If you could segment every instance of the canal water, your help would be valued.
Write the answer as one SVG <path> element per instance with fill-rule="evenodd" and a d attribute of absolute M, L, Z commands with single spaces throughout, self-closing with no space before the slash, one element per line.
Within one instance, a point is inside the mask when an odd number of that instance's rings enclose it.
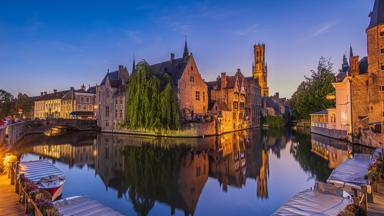
<path fill-rule="evenodd" d="M 333 168 L 356 152 L 371 152 L 371 150 L 328 139 L 320 136 L 288 131 L 268 131 L 252 130 L 223 135 L 219 138 L 185 139 L 142 137 L 123 135 L 99 134 L 87 132 L 74 133 L 51 137 L 36 135 L 26 137 L 15 151 L 23 161 L 42 159 L 48 159 L 64 172 L 67 180 L 63 192 L 63 197 L 86 195 L 126 215 L 270 215 L 297 192 L 313 187 L 315 181 L 325 181 Z"/>

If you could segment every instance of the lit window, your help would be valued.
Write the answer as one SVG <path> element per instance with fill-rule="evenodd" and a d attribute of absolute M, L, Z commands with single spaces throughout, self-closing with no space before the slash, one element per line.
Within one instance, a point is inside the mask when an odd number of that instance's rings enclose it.
<path fill-rule="evenodd" d="M 239 103 L 235 102 L 233 104 L 233 109 L 236 110 L 238 109 L 238 104 Z"/>
<path fill-rule="evenodd" d="M 196 91 L 195 99 L 199 101 L 200 99 L 200 92 L 198 91 Z"/>

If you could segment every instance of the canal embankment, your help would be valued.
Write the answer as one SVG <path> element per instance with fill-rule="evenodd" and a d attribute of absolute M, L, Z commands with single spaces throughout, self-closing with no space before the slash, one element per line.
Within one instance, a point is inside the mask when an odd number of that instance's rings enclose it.
<path fill-rule="evenodd" d="M 0 174 L 0 209 L 1 215 L 16 216 L 23 216 L 25 215 L 25 211 L 23 207 L 19 202 L 19 198 L 15 191 L 15 187 L 11 185 L 11 181 L 8 178 L 7 174 Z"/>

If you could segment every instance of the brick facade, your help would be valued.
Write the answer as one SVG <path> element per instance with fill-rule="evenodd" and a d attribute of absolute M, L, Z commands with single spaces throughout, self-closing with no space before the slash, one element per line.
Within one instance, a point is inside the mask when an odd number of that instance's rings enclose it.
<path fill-rule="evenodd" d="M 182 112 L 185 110 L 193 111 L 193 113 L 200 115 L 205 115 L 208 110 L 208 88 L 206 82 L 202 78 L 200 74 L 196 63 L 193 56 L 191 54 L 188 58 L 187 63 L 185 67 L 181 77 L 178 81 L 178 89 L 179 107 Z"/>

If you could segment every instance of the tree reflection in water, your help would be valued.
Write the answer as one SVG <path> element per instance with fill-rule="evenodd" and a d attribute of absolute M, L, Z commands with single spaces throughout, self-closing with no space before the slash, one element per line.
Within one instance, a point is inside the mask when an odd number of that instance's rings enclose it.
<path fill-rule="evenodd" d="M 344 148 L 334 144 L 330 149 L 327 142 L 316 140 L 311 142 L 311 136 L 307 134 L 292 133 L 288 130 L 279 131 L 271 130 L 263 132 L 256 130 L 252 130 L 223 135 L 218 138 L 212 137 L 204 139 L 179 139 L 144 137 L 121 135 L 81 133 L 49 138 L 37 135 L 28 137 L 17 151 L 21 154 L 27 152 L 35 153 L 42 158 L 46 157 L 64 162 L 70 167 L 81 167 L 87 165 L 89 169 L 94 169 L 96 175 L 100 177 L 106 187 L 116 189 L 118 199 L 126 198 L 132 205 L 132 209 L 139 215 L 148 215 L 158 202 L 169 206 L 171 215 L 175 213 L 176 209 L 183 211 L 185 215 L 194 214 L 201 194 L 206 184 L 209 179 L 216 180 L 224 193 L 228 191 L 228 187 L 245 188 L 247 179 L 257 183 L 255 195 L 258 199 L 269 199 L 268 181 L 270 177 L 270 156 L 275 155 L 274 160 L 285 160 L 281 153 L 285 148 L 299 164 L 302 169 L 317 180 L 325 181 L 331 171 L 330 164 L 336 164 L 344 159 Z M 332 153 L 333 149 L 341 151 L 340 156 Z"/>

